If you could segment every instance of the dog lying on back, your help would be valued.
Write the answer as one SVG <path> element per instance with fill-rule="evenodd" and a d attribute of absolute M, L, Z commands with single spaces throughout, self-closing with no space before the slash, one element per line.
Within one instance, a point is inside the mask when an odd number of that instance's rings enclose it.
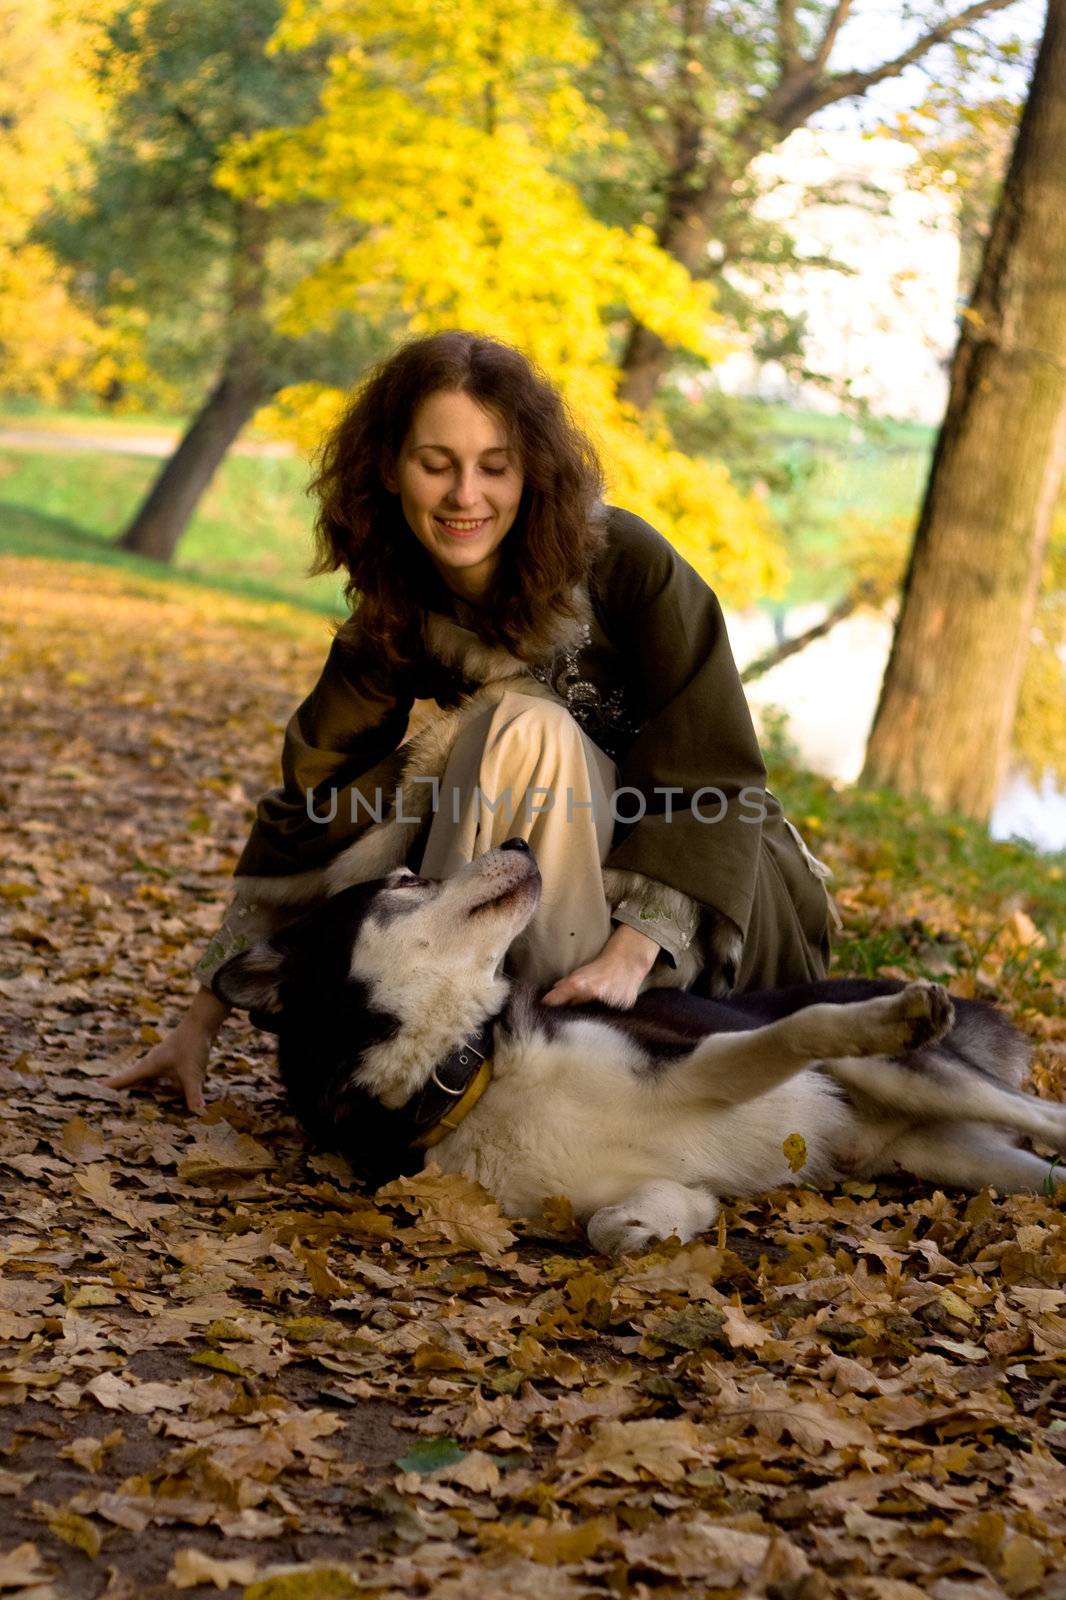
<path fill-rule="evenodd" d="M 940 1185 L 1040 1190 L 1050 1163 L 1018 1146 L 1022 1134 L 1066 1154 L 1066 1108 L 1019 1092 L 1028 1054 L 1021 1035 L 990 1005 L 952 1000 L 938 984 L 836 980 L 712 1001 L 673 990 L 648 991 L 628 1013 L 595 1005 L 553 1010 L 502 974 L 505 952 L 532 916 L 540 894 L 540 876 L 527 844 L 512 840 L 438 885 L 400 868 L 385 879 L 345 889 L 276 938 L 228 961 L 215 977 L 215 993 L 278 1035 L 280 1070 L 296 1113 L 313 1139 L 342 1152 L 373 1182 L 418 1169 L 430 1145 L 441 1168 L 466 1173 L 489 1189 L 509 1216 L 534 1216 L 548 1196 L 566 1195 L 596 1250 L 633 1252 L 671 1235 L 690 1240 L 715 1220 L 721 1195 L 746 1196 L 797 1181 L 819 1184 L 905 1172 Z M 794 1174 L 783 1146 L 791 1134 L 801 1135 L 806 1160 Z"/>

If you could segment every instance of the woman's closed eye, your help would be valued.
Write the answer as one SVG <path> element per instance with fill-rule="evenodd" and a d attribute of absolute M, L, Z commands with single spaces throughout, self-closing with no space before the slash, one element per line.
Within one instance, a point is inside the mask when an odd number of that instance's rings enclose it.
<path fill-rule="evenodd" d="M 437 466 L 423 463 L 423 470 L 432 476 L 442 475 L 453 470 L 448 466 Z M 483 466 L 480 470 L 484 475 L 492 477 L 501 477 L 509 470 L 505 467 L 493 467 Z"/>

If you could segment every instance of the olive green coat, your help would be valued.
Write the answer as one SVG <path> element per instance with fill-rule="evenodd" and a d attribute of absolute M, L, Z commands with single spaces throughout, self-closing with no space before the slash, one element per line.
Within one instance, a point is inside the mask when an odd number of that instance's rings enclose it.
<path fill-rule="evenodd" d="M 732 919 L 745 939 L 737 987 L 750 990 L 824 977 L 828 959 L 829 904 L 824 886 L 765 784 L 765 772 L 718 601 L 707 585 L 656 531 L 630 512 L 608 510 L 606 546 L 590 574 L 588 628 L 535 670 L 557 690 L 588 735 L 618 762 L 618 788 L 639 792 L 619 797 L 619 811 L 647 809 L 639 822 L 618 825 L 608 864 L 662 882 Z M 373 806 L 376 793 L 393 794 L 405 760 L 400 748 L 415 699 L 435 694 L 432 665 L 427 680 L 398 684 L 391 694 L 372 689 L 356 668 L 349 625 L 334 643 L 320 680 L 288 724 L 282 758 L 283 786 L 263 798 L 236 873 L 255 876 L 283 875 L 322 865 L 368 825 L 365 807 L 353 826 L 350 789 L 358 789 Z M 339 792 L 333 821 L 317 822 L 309 815 L 308 792 L 319 797 L 313 809 L 328 817 L 333 789 Z M 477 614 L 457 604 L 451 622 L 469 627 Z"/>

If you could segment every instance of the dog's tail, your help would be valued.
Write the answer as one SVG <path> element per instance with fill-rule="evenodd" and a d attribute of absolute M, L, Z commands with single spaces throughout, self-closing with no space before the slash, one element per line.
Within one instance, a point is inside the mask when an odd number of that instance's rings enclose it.
<path fill-rule="evenodd" d="M 1031 1052 L 1029 1042 L 1002 1013 L 989 1004 L 979 1001 L 955 999 L 955 1022 L 949 1034 L 936 1046 L 937 1050 L 955 1056 L 976 1070 L 1011 1089 L 1019 1089 L 1028 1075 Z"/>

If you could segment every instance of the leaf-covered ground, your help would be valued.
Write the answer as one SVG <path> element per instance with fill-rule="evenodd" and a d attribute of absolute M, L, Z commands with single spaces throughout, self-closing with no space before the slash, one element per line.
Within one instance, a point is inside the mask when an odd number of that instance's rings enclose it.
<path fill-rule="evenodd" d="M 276 1090 L 268 1044 L 239 1022 L 225 1032 L 206 1117 L 189 1121 L 165 1095 L 123 1097 L 101 1086 L 106 1073 L 157 1038 L 189 992 L 189 968 L 218 916 L 255 793 L 272 781 L 281 727 L 325 655 L 325 626 L 313 617 L 74 566 L 10 559 L 3 568 L 4 728 L 0 1093 L 0 1595 L 146 1598 L 160 1594 L 340 1597 L 766 1596 L 768 1600 L 968 1600 L 1066 1596 L 1066 1234 L 1061 1207 L 1043 1197 L 962 1196 L 886 1183 L 821 1195 L 801 1188 L 728 1209 L 714 1237 L 616 1265 L 588 1255 L 559 1205 L 541 1227 L 509 1228 L 480 1190 L 430 1173 L 369 1198 L 349 1185 L 342 1162 L 306 1149 Z M 1036 1083 L 1052 1095 L 1066 1083 L 1061 869 L 902 809 L 796 778 L 787 799 L 837 867 L 845 921 L 844 970 L 933 970 L 964 991 L 998 992 L 1038 1045 Z"/>

